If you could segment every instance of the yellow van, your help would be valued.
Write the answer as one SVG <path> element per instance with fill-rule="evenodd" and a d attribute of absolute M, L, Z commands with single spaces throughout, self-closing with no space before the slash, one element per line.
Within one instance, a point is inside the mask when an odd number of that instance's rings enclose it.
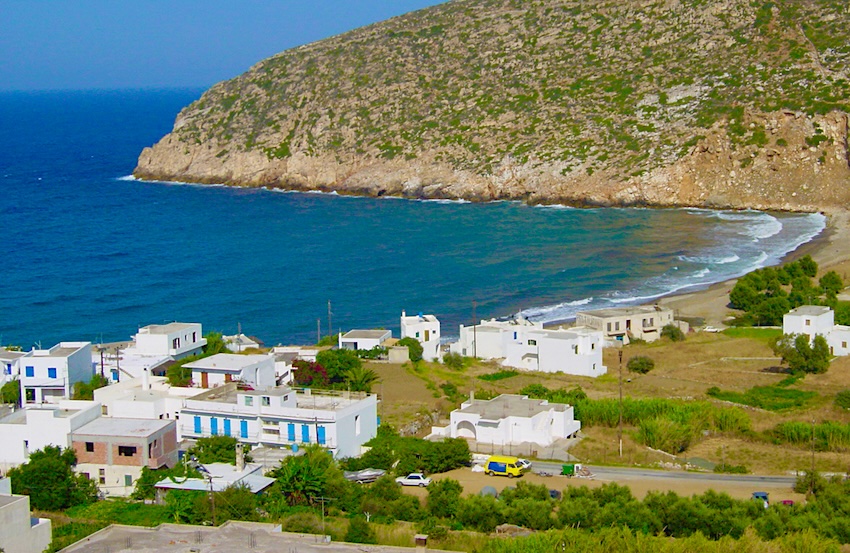
<path fill-rule="evenodd" d="M 518 464 L 518 458 L 506 456 L 490 456 L 484 466 L 485 474 L 492 476 L 496 475 L 505 476 L 510 478 L 519 477 L 523 474 L 522 468 Z"/>

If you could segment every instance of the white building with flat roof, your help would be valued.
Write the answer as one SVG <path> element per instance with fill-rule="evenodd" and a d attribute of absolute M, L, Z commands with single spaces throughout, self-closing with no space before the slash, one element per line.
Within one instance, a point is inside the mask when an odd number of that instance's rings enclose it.
<path fill-rule="evenodd" d="M 206 344 L 206 340 L 202 334 L 202 325 L 198 323 L 173 322 L 166 324 L 153 324 L 140 328 L 134 338 L 135 350 L 140 355 L 148 355 L 155 356 L 166 355 L 171 356 L 175 360 L 200 353 Z"/>
<path fill-rule="evenodd" d="M 450 346 L 451 351 L 466 356 L 476 356 L 483 359 L 502 359 L 502 365 L 528 370 L 551 373 L 560 372 L 567 374 L 595 377 L 605 374 L 607 370 L 602 361 L 603 337 L 600 331 L 583 327 L 564 329 L 545 329 L 542 324 L 518 318 L 505 321 L 491 320 L 469 327 L 461 325 L 459 341 Z"/>
<path fill-rule="evenodd" d="M 480 443 L 503 446 L 533 443 L 545 447 L 551 446 L 557 440 L 575 437 L 581 428 L 581 423 L 574 418 L 574 408 L 566 404 L 554 403 L 550 404 L 547 400 L 531 399 L 527 396 L 504 394 L 489 400 L 476 400 L 473 395 L 458 408 L 451 412 L 449 426 L 432 428 L 432 435 L 447 437 L 472 439 Z"/>
<path fill-rule="evenodd" d="M 301 392 L 285 387 L 254 391 L 238 391 L 233 383 L 210 391 L 206 395 L 187 400 L 180 417 L 181 433 L 184 438 L 198 438 L 216 435 L 233 436 L 245 443 L 284 446 L 318 443 L 332 452 L 336 458 L 359 456 L 363 444 L 377 435 L 377 396 L 360 392 L 321 391 L 306 389 Z"/>
<path fill-rule="evenodd" d="M 0 467 L 5 469 L 25 463 L 31 453 L 47 446 L 55 446 L 66 448 L 70 446 L 70 433 L 101 416 L 101 405 L 93 401 L 81 401 L 65 400 L 54 403 L 28 406 L 21 409 L 12 409 L 5 407 L 0 412 L 0 450 Z"/>
<path fill-rule="evenodd" d="M 576 316 L 576 325 L 589 327 L 603 332 L 604 337 L 628 344 L 631 339 L 639 339 L 649 342 L 654 341 L 660 338 L 661 329 L 668 324 L 674 324 L 674 314 L 671 309 L 655 305 L 650 306 L 636 306 L 617 308 L 611 308 L 578 312 Z"/>
<path fill-rule="evenodd" d="M 54 402 L 71 398 L 74 382 L 89 382 L 94 375 L 94 369 L 90 342 L 61 342 L 49 349 L 34 349 L 20 359 L 22 399 L 28 403 Z"/>
<path fill-rule="evenodd" d="M 22 358 L 26 357 L 30 353 L 19 351 L 12 351 L 0 348 L 0 386 L 9 381 L 18 379 L 20 376 L 20 367 Z"/>
<path fill-rule="evenodd" d="M 393 336 L 390 330 L 377 329 L 369 330 L 358 330 L 356 329 L 339 336 L 338 345 L 339 349 L 364 350 L 369 350 L 381 346 Z"/>
<path fill-rule="evenodd" d="M 400 320 L 401 338 L 410 337 L 416 339 L 423 347 L 423 359 L 430 361 L 436 361 L 441 358 L 440 343 L 441 334 L 440 329 L 440 321 L 433 315 L 427 315 L 420 313 L 414 316 L 407 316 L 405 311 L 402 311 Z"/>
<path fill-rule="evenodd" d="M 23 495 L 12 495 L 10 491 L 10 482 L 8 478 L 0 478 L 0 549 L 6 553 L 41 553 L 49 547 L 52 540 L 52 524 L 50 519 L 33 517 L 31 513 L 29 496 Z"/>
<path fill-rule="evenodd" d="M 826 340 L 832 355 L 843 356 L 850 354 L 850 326 L 834 324 L 834 312 L 829 306 L 819 306 L 805 305 L 795 308 L 783 316 L 783 334 L 802 334 L 808 336 L 811 343 L 817 335 L 823 336 Z"/>
<path fill-rule="evenodd" d="M 261 354 L 245 355 L 220 353 L 183 365 L 192 370 L 192 381 L 194 385 L 203 388 L 210 388 L 237 381 L 247 384 L 254 388 L 261 389 L 275 386 L 275 358 L 273 354 Z"/>
<path fill-rule="evenodd" d="M 210 479 L 194 478 L 187 478 L 176 481 L 169 478 L 164 479 L 155 485 L 157 502 L 164 503 L 166 493 L 170 490 L 194 491 L 209 492 L 212 486 L 213 491 L 219 492 L 233 486 L 243 486 L 255 494 L 265 490 L 275 482 L 274 478 L 263 476 L 262 471 L 264 465 L 257 463 L 243 463 L 241 467 L 238 462 L 236 466 L 225 463 L 210 463 L 202 465 L 209 475 Z"/>

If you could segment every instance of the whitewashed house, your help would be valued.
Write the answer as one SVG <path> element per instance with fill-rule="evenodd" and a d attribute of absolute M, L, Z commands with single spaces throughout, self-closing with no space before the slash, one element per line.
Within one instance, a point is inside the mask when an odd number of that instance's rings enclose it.
<path fill-rule="evenodd" d="M 339 349 L 364 350 L 369 350 L 381 346 L 393 336 L 390 330 L 352 330 L 339 336 L 338 345 Z"/>
<path fill-rule="evenodd" d="M 491 444 L 501 446 L 517 446 L 523 443 L 533 443 L 545 447 L 551 446 L 557 440 L 575 437 L 581 428 L 581 423 L 574 418 L 574 409 L 571 405 L 556 403 L 550 404 L 547 400 L 531 399 L 526 396 L 504 394 L 489 400 L 478 400 L 471 394 L 470 398 L 450 414 L 450 424 L 446 427 L 436 427 L 432 429 L 432 436 L 472 439 L 481 444 Z"/>
<path fill-rule="evenodd" d="M 12 351 L 0 348 L 0 376 L 0 385 L 12 380 L 18 379 L 20 375 L 20 371 L 21 359 L 29 355 L 30 352 Z"/>
<path fill-rule="evenodd" d="M 440 343 L 440 321 L 433 315 L 424 315 L 421 313 L 415 316 L 407 316 L 404 310 L 402 312 L 400 322 L 401 338 L 410 337 L 416 339 L 423 347 L 423 358 L 427 361 L 436 361 L 441 358 Z"/>
<path fill-rule="evenodd" d="M 262 471 L 264 465 L 256 463 L 241 463 L 237 462 L 236 466 L 225 463 L 210 463 L 203 465 L 209 475 L 209 480 L 202 478 L 190 478 L 175 480 L 168 478 L 162 480 L 155 485 L 157 503 L 163 504 L 165 500 L 165 494 L 170 490 L 176 490 L 209 492 L 212 486 L 213 491 L 220 492 L 232 486 L 244 487 L 256 494 L 266 489 L 275 482 L 274 478 L 263 476 Z"/>
<path fill-rule="evenodd" d="M 21 409 L 10 409 L 0 410 L 0 461 L 0 467 L 5 469 L 25 463 L 28 459 L 31 452 L 42 449 L 49 445 L 65 448 L 70 446 L 70 433 L 101 416 L 101 405 L 93 401 L 82 401 L 64 400 L 55 403 L 28 406 Z"/>
<path fill-rule="evenodd" d="M 182 437 L 197 438 L 218 435 L 232 436 L 245 443 L 284 446 L 318 443 L 329 450 L 338 458 L 360 456 L 362 445 L 377 434 L 377 396 L 360 392 L 319 391 L 306 389 L 302 393 L 286 387 L 254 391 L 241 391 L 232 384 L 206 392 L 203 396 L 187 399 L 179 420 Z"/>
<path fill-rule="evenodd" d="M 577 312 L 576 317 L 576 325 L 589 327 L 601 331 L 606 338 L 628 344 L 631 339 L 639 339 L 649 342 L 654 341 L 660 338 L 661 329 L 668 324 L 674 324 L 674 314 L 671 309 L 655 305 L 650 306 L 637 306 Z"/>
<path fill-rule="evenodd" d="M 275 356 L 271 354 L 263 354 L 245 355 L 221 353 L 183 365 L 192 370 L 192 381 L 194 385 L 203 388 L 209 388 L 219 386 L 231 382 L 240 381 L 258 389 L 262 389 L 275 386 Z"/>
<path fill-rule="evenodd" d="M 262 347 L 261 343 L 253 338 L 241 333 L 234 335 L 228 335 L 222 336 L 226 348 L 230 351 L 236 353 L 240 353 L 248 349 L 257 349 Z"/>
<path fill-rule="evenodd" d="M 829 306 L 820 306 L 804 305 L 792 310 L 783 316 L 783 334 L 802 334 L 808 336 L 811 342 L 817 334 L 823 336 L 826 340 L 832 355 L 843 356 L 850 354 L 850 326 L 834 324 L 834 312 Z"/>
<path fill-rule="evenodd" d="M 74 382 L 89 382 L 94 375 L 90 342 L 61 342 L 49 349 L 34 349 L 20 359 L 22 399 L 28 403 L 52 402 L 71 398 Z"/>
<path fill-rule="evenodd" d="M 317 354 L 322 349 L 315 347 L 289 346 L 276 346 L 272 348 L 272 353 L 275 358 L 275 373 L 277 386 L 283 386 L 291 384 L 293 379 L 294 362 L 297 360 L 302 360 L 315 363 Z"/>
<path fill-rule="evenodd" d="M 460 325 L 460 340 L 450 346 L 451 351 L 466 356 L 476 356 L 483 359 L 503 359 L 502 365 L 523 369 L 550 373 L 559 372 L 577 375 L 595 377 L 605 374 L 607 370 L 602 361 L 603 337 L 599 331 L 582 327 L 567 329 L 545 329 L 541 323 L 536 323 L 520 318 L 507 321 L 488 320 L 471 327 Z"/>
<path fill-rule="evenodd" d="M 135 351 L 141 355 L 170 355 L 175 360 L 200 353 L 207 342 L 202 333 L 202 325 L 198 323 L 191 323 L 173 322 L 162 325 L 153 324 L 140 328 L 134 337 Z"/>
<path fill-rule="evenodd" d="M 11 481 L 7 478 L 0 478 L 0 549 L 6 553 L 41 553 L 49 547 L 52 540 L 52 524 L 50 519 L 33 517 L 30 510 L 29 495 L 11 495 Z"/>

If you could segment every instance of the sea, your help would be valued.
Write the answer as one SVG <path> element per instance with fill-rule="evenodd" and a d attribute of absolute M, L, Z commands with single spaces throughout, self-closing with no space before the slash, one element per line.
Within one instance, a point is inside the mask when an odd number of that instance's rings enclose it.
<path fill-rule="evenodd" d="M 458 335 L 458 326 L 476 319 L 521 315 L 542 322 L 567 320 L 580 310 L 646 303 L 667 294 L 703 288 L 773 263 L 825 230 L 823 215 L 689 209 L 579 209 L 562 206 L 531 206 L 516 202 L 468 203 L 457 201 L 422 201 L 138 181 L 130 176 L 141 150 L 169 132 L 180 109 L 201 95 L 202 89 L 0 92 L 0 345 L 49 346 L 59 341 L 84 340 L 100 343 L 129 339 L 142 325 L 175 321 L 201 322 L 205 330 L 233 334 L 239 328 L 269 345 L 314 343 L 320 335 L 357 328 L 388 328 L 397 336 L 400 312 L 435 314 L 442 322 L 444 336 Z"/>

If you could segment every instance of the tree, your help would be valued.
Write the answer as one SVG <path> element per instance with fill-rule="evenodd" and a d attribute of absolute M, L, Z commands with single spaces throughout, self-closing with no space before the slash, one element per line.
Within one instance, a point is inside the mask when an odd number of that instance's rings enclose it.
<path fill-rule="evenodd" d="M 463 489 L 461 485 L 458 481 L 447 478 L 441 480 L 433 481 L 428 487 L 427 510 L 434 516 L 440 518 L 453 518 L 458 510 Z"/>
<path fill-rule="evenodd" d="M 203 348 L 203 357 L 214 355 L 220 353 L 229 353 L 230 351 L 227 347 L 221 332 L 210 332 L 203 337 L 208 341 Z"/>
<path fill-rule="evenodd" d="M 654 361 L 650 358 L 646 356 L 634 356 L 627 363 L 627 370 L 641 374 L 646 374 L 654 368 Z"/>
<path fill-rule="evenodd" d="M 785 296 L 769 297 L 760 303 L 753 311 L 753 313 L 759 326 L 774 326 L 781 325 L 784 314 L 791 310 L 791 306 L 789 301 Z"/>
<path fill-rule="evenodd" d="M 348 529 L 345 536 L 345 541 L 351 543 L 377 544 L 377 539 L 370 525 L 366 520 L 365 517 L 360 516 L 356 516 L 350 519 Z"/>
<path fill-rule="evenodd" d="M 329 382 L 327 372 L 323 366 L 317 362 L 312 362 L 299 359 L 293 362 L 293 381 L 297 386 L 314 387 L 322 388 L 327 386 Z"/>
<path fill-rule="evenodd" d="M 21 398 L 20 394 L 21 392 L 20 381 L 15 378 L 4 383 L 0 389 L 0 402 L 9 404 L 13 404 L 17 406 L 21 406 Z"/>
<path fill-rule="evenodd" d="M 825 293 L 830 294 L 828 293 L 836 294 L 842 290 L 844 286 L 841 278 L 836 271 L 829 271 L 819 279 L 819 286 Z"/>
<path fill-rule="evenodd" d="M 151 469 L 147 466 L 143 467 L 140 476 L 136 481 L 134 486 L 134 490 L 131 496 L 134 499 L 153 499 L 155 496 L 155 485 L 159 482 L 167 478 L 181 481 L 187 477 L 194 478 L 202 478 L 201 474 L 183 463 L 179 463 L 172 468 Z"/>
<path fill-rule="evenodd" d="M 818 266 L 816 262 L 815 262 L 809 254 L 800 259 L 796 263 L 801 270 L 803 274 L 813 279 L 816 275 L 818 270 Z"/>
<path fill-rule="evenodd" d="M 453 370 L 459 371 L 463 369 L 463 356 L 458 353 L 451 352 L 444 355 L 442 361 L 446 366 Z"/>
<path fill-rule="evenodd" d="M 223 463 L 236 464 L 236 446 L 238 441 L 235 437 L 227 436 L 212 436 L 198 439 L 195 445 L 187 451 L 187 455 L 194 457 L 202 464 L 213 463 Z M 251 459 L 250 454 L 245 451 L 245 461 L 250 463 Z"/>
<path fill-rule="evenodd" d="M 661 332 L 661 336 L 669 338 L 672 342 L 685 341 L 685 336 L 682 330 L 677 326 L 673 324 L 667 324 L 662 328 Z"/>
<path fill-rule="evenodd" d="M 348 370 L 345 375 L 345 382 L 352 391 L 360 391 L 370 393 L 371 389 L 373 383 L 378 380 L 378 374 L 373 370 L 360 366 Z"/>
<path fill-rule="evenodd" d="M 320 364 L 327 372 L 328 379 L 332 383 L 339 383 L 344 381 L 347 373 L 351 370 L 362 367 L 362 361 L 354 350 L 343 349 L 320 351 L 316 357 L 316 362 Z"/>
<path fill-rule="evenodd" d="M 100 374 L 95 374 L 88 383 L 79 381 L 74 383 L 73 390 L 72 399 L 79 400 L 94 400 L 94 390 L 107 386 L 109 383 L 108 379 Z"/>
<path fill-rule="evenodd" d="M 401 346 L 405 346 L 408 348 L 410 360 L 415 363 L 422 360 L 424 349 L 420 342 L 414 338 L 408 336 L 399 340 L 397 344 Z"/>
<path fill-rule="evenodd" d="M 831 357 L 828 344 L 823 336 L 817 334 L 811 343 L 809 337 L 803 334 L 796 335 L 792 334 L 785 334 L 776 341 L 772 347 L 774 353 L 782 358 L 782 362 L 787 364 L 793 373 L 822 373 L 827 371 Z"/>
<path fill-rule="evenodd" d="M 741 279 L 735 285 L 730 293 L 730 303 L 733 308 L 749 311 L 756 306 L 762 301 L 763 297 L 756 288 L 754 288 L 751 282 Z"/>
<path fill-rule="evenodd" d="M 66 509 L 73 506 L 91 503 L 97 500 L 98 492 L 96 484 L 84 476 L 74 474 L 72 468 L 76 463 L 76 456 L 73 450 L 52 446 L 48 446 L 43 449 L 32 453 L 27 463 L 10 470 L 8 474 L 12 482 L 12 493 L 30 496 L 31 506 L 36 509 L 54 511 Z"/>
<path fill-rule="evenodd" d="M 304 455 L 290 456 L 281 461 L 281 465 L 267 474 L 278 481 L 275 485 L 278 492 L 282 493 L 289 506 L 302 505 L 313 505 L 318 497 L 340 497 L 345 494 L 345 489 L 349 483 L 344 478 L 331 455 L 318 444 L 309 444 L 304 449 Z"/>

